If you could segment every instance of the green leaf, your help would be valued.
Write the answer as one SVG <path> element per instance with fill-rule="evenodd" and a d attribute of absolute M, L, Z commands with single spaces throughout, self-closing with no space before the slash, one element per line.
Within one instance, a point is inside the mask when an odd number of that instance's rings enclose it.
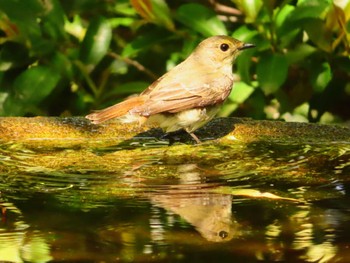
<path fill-rule="evenodd" d="M 43 3 L 45 10 L 45 14 L 42 21 L 43 25 L 43 31 L 52 38 L 56 40 L 62 38 L 64 38 L 65 34 L 64 25 L 64 20 L 65 16 L 64 11 L 61 6 L 59 2 L 56 0 L 52 0 L 48 1 L 43 1 Z"/>
<path fill-rule="evenodd" d="M 250 72 L 252 61 L 252 59 L 251 58 L 253 53 L 257 51 L 251 50 L 247 50 L 240 54 L 236 60 L 235 64 L 236 66 L 238 75 L 242 78 L 240 79 L 248 84 L 251 80 L 251 76 Z"/>
<path fill-rule="evenodd" d="M 39 0 L 28 0 L 24 1 L 10 0 L 0 0 L 0 7 L 1 13 L 4 13 L 8 17 L 12 24 L 11 27 L 15 27 L 18 35 L 17 37 L 17 41 L 21 40 L 24 44 L 29 44 L 25 42 L 29 40 L 25 39 L 32 36 L 40 36 L 41 32 L 38 24 L 37 19 L 42 14 L 44 10 L 42 5 Z"/>
<path fill-rule="evenodd" d="M 256 45 L 256 48 L 247 50 L 241 53 L 237 58 L 235 62 L 236 67 L 238 75 L 240 75 L 242 81 L 247 83 L 251 83 L 251 77 L 252 57 L 256 52 L 268 49 L 270 49 L 270 42 L 266 38 L 262 38 L 256 30 L 253 30 L 244 25 L 238 28 L 232 35 L 235 38 L 247 43 L 251 43 Z"/>
<path fill-rule="evenodd" d="M 271 49 L 271 45 L 270 41 L 261 35 L 257 30 L 253 29 L 251 29 L 245 25 L 243 25 L 233 32 L 232 37 L 244 42 L 251 43 L 256 45 L 256 48 L 250 50 L 255 50 L 253 51 L 259 50 L 260 52 L 265 50 L 269 50 Z M 247 50 L 238 56 L 238 59 L 243 55 L 251 51 Z"/>
<path fill-rule="evenodd" d="M 220 110 L 219 115 L 221 117 L 226 117 L 231 115 L 240 105 L 241 104 L 247 100 L 254 91 L 254 87 L 249 85 L 244 82 L 241 81 L 233 84 L 233 88 L 231 94 L 229 95 L 229 99 Z"/>
<path fill-rule="evenodd" d="M 6 42 L 8 43 L 3 44 L 1 49 L 0 50 L 0 71 L 6 71 L 10 69 L 22 66 L 29 62 L 29 58 L 27 49 L 22 45 L 14 42 Z"/>
<path fill-rule="evenodd" d="M 145 89 L 150 85 L 150 83 L 141 81 L 132 81 L 134 82 L 129 82 L 118 86 L 118 92 L 123 93 L 136 93 L 141 92 Z"/>
<path fill-rule="evenodd" d="M 64 27 L 66 32 L 71 35 L 78 39 L 80 41 L 82 41 L 84 38 L 86 34 L 85 26 L 83 25 L 84 21 L 82 21 L 82 18 L 78 15 L 74 15 L 70 20 L 66 19 L 65 18 L 65 23 Z"/>
<path fill-rule="evenodd" d="M 65 35 L 65 32 L 63 27 L 64 23 L 63 16 L 64 18 L 64 13 L 57 0 L 44 1 L 36 0 L 17 1 L 13 0 L 0 0 L 0 10 L 6 14 L 13 25 L 12 26 L 16 28 L 17 34 L 15 40 L 28 47 L 31 56 L 36 57 L 41 57 L 46 55 L 54 50 L 56 44 L 54 40 Z"/>
<path fill-rule="evenodd" d="M 0 92 L 0 116 L 4 116 L 4 103 L 6 100 L 9 94 L 6 92 Z"/>
<path fill-rule="evenodd" d="M 135 16 L 137 14 L 135 9 L 131 6 L 129 1 L 116 1 L 113 6 L 114 12 L 123 16 Z"/>
<path fill-rule="evenodd" d="M 332 1 L 328 0 L 309 0 L 305 1 L 300 1 L 295 9 L 291 14 L 290 18 L 294 21 L 305 19 L 316 18 L 321 18 L 326 10 L 326 9 L 332 5 Z"/>
<path fill-rule="evenodd" d="M 233 89 L 229 97 L 230 100 L 237 103 L 242 103 L 247 99 L 248 99 L 250 95 L 254 92 L 254 87 L 251 86 L 244 82 L 238 82 L 234 84 Z"/>
<path fill-rule="evenodd" d="M 291 15 L 295 9 L 295 7 L 290 5 L 285 5 L 280 10 L 278 9 L 275 10 L 275 22 L 276 32 L 277 38 L 279 42 L 279 48 L 282 49 L 289 46 L 292 41 L 297 37 L 301 30 L 300 28 L 295 28 L 295 22 L 293 22 L 289 19 Z"/>
<path fill-rule="evenodd" d="M 0 10 L 6 14 L 11 20 L 22 21 L 31 21 L 35 20 L 38 15 L 44 11 L 42 4 L 40 0 L 27 0 L 23 1 L 13 0 L 0 0 Z"/>
<path fill-rule="evenodd" d="M 134 8 L 146 21 L 154 23 L 160 26 L 165 27 L 171 31 L 174 31 L 175 27 L 170 14 L 170 10 L 167 4 L 164 0 L 142 0 L 144 1 L 136 0 L 131 0 L 130 2 Z"/>
<path fill-rule="evenodd" d="M 71 80 L 73 79 L 74 72 L 72 63 L 70 59 L 63 53 L 59 51 L 56 51 L 53 55 L 50 62 L 51 68 L 57 72 L 63 77 L 67 78 Z"/>
<path fill-rule="evenodd" d="M 87 64 L 88 71 L 92 71 L 95 67 L 102 59 L 107 53 L 110 46 L 111 41 L 112 37 L 112 30 L 110 25 L 108 21 L 103 17 L 99 17 L 93 20 L 92 20 L 89 26 L 83 41 L 80 52 L 80 57 L 83 63 Z"/>
<path fill-rule="evenodd" d="M 312 71 L 311 76 L 311 83 L 313 87 L 313 89 L 316 93 L 320 93 L 324 91 L 324 90 L 332 79 L 332 72 L 329 63 L 325 62 L 324 63 L 315 65 L 311 70 Z"/>
<path fill-rule="evenodd" d="M 310 45 L 306 44 L 301 44 L 290 50 L 286 53 L 286 57 L 289 65 L 304 61 L 306 58 L 318 50 L 314 47 Z"/>
<path fill-rule="evenodd" d="M 261 0 L 231 0 L 235 3 L 239 10 L 241 10 L 245 16 L 245 22 L 248 23 L 255 23 L 257 19 L 259 13 L 263 5 L 263 1 Z"/>
<path fill-rule="evenodd" d="M 308 20 L 304 25 L 304 27 L 310 39 L 321 49 L 329 53 L 333 52 L 332 51 L 333 32 L 327 28 L 323 20 L 319 19 L 311 19 L 313 20 Z"/>
<path fill-rule="evenodd" d="M 135 22 L 135 18 L 125 17 L 117 17 L 113 18 L 110 18 L 109 21 L 112 28 L 116 28 L 120 26 L 131 27 Z"/>
<path fill-rule="evenodd" d="M 288 20 L 288 18 L 290 15 L 295 9 L 295 7 L 291 5 L 285 5 L 284 7 L 279 10 L 280 9 L 276 9 L 277 11 L 275 15 L 275 25 L 277 29 L 277 33 L 278 31 L 280 34 L 287 33 L 285 32 L 280 32 L 284 25 Z"/>
<path fill-rule="evenodd" d="M 191 29 L 201 34 L 206 37 L 217 35 L 227 35 L 227 31 L 224 25 L 218 18 L 216 14 L 213 10 L 207 8 L 199 4 L 192 3 L 188 4 L 185 4 L 179 7 L 176 14 L 176 19 Z"/>
<path fill-rule="evenodd" d="M 154 16 L 155 17 L 154 22 L 158 25 L 164 26 L 168 29 L 172 31 L 176 28 L 175 27 L 170 14 L 170 10 L 167 4 L 164 0 L 152 0 L 152 5 Z"/>
<path fill-rule="evenodd" d="M 232 37 L 241 40 L 239 41 L 248 42 L 256 36 L 258 35 L 258 31 L 254 29 L 254 30 L 251 29 L 245 25 L 243 25 L 233 32 Z"/>
<path fill-rule="evenodd" d="M 257 66 L 257 75 L 260 87 L 266 95 L 271 94 L 277 91 L 287 78 L 288 69 L 288 65 L 287 60 L 285 56 L 280 54 L 266 54 L 261 57 Z"/>
<path fill-rule="evenodd" d="M 150 47 L 160 43 L 169 37 L 169 33 L 167 31 L 166 33 L 164 29 L 155 29 L 147 33 L 145 33 L 139 36 L 128 44 L 127 44 L 122 52 L 122 56 L 125 57 L 131 57 L 135 56 L 138 52 L 143 51 L 149 48 Z"/>
<path fill-rule="evenodd" d="M 27 70 L 21 74 L 17 77 L 14 83 L 14 87 L 20 100 L 24 103 L 29 104 L 36 104 L 42 101 L 46 97 L 50 94 L 57 84 L 60 78 L 60 74 L 47 67 L 43 66 L 38 66 L 36 67 L 32 67 Z"/>
<path fill-rule="evenodd" d="M 57 47 L 54 40 L 50 40 L 46 39 L 40 35 L 31 35 L 30 38 L 31 44 L 31 48 L 29 49 L 30 53 L 31 56 L 36 57 L 44 57 L 49 55 L 56 50 Z"/>
<path fill-rule="evenodd" d="M 102 97 L 106 99 L 113 97 L 120 97 L 120 95 L 140 93 L 150 85 L 150 83 L 141 81 L 134 81 L 119 85 L 116 84 L 109 92 L 108 92 Z"/>
<path fill-rule="evenodd" d="M 288 16 L 286 20 L 285 25 L 279 32 L 280 37 L 287 32 L 292 32 L 296 30 L 304 29 L 307 33 L 308 37 L 320 48 L 327 52 L 332 52 L 332 32 L 326 26 L 324 20 L 329 10 L 333 5 L 332 1 L 328 0 L 309 0 L 307 1 L 299 1 L 297 6 Z"/>

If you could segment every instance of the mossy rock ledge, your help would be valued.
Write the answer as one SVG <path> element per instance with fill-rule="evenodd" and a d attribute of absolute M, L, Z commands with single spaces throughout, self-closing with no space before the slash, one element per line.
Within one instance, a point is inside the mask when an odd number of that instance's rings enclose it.
<path fill-rule="evenodd" d="M 189 144 L 193 143 L 192 139 L 186 133 L 178 134 L 164 138 L 164 133 L 158 128 L 150 126 L 139 126 L 137 123 L 133 124 L 124 124 L 117 121 L 112 121 L 97 125 L 91 124 L 90 121 L 82 117 L 0 117 L 0 125 L 1 143 L 7 143 L 20 142 L 26 144 L 42 144 L 47 146 L 66 147 L 77 147 L 106 146 L 119 144 L 141 142 L 145 143 L 150 142 L 169 142 L 169 138 L 175 137 L 175 141 L 179 141 L 183 143 Z M 227 143 L 265 141 L 289 143 L 319 143 L 342 142 L 350 142 L 350 128 L 337 125 L 330 125 L 302 123 L 260 120 L 255 120 L 244 118 L 217 118 L 212 121 L 202 128 L 196 131 L 197 136 L 205 143 Z"/>

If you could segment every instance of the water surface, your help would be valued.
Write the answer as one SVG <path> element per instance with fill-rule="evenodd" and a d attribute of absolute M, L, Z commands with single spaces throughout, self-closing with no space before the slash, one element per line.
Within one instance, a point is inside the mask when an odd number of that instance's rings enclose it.
<path fill-rule="evenodd" d="M 265 142 L 221 144 L 213 142 L 196 145 L 177 144 L 170 146 L 166 143 L 157 141 L 140 142 L 136 140 L 125 144 L 90 148 L 82 147 L 66 148 L 44 147 L 39 141 L 35 144 L 13 142 L 0 144 L 0 261 L 17 262 L 238 262 L 350 262 L 350 142 L 306 143 Z"/>

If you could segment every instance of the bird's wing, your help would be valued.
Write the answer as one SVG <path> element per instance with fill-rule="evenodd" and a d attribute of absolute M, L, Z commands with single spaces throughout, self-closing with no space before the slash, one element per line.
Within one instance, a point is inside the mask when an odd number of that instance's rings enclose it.
<path fill-rule="evenodd" d="M 146 102 L 142 105 L 133 109 L 132 111 L 143 116 L 148 116 L 160 113 L 174 113 L 193 108 L 203 107 L 220 103 L 224 101 L 230 93 L 232 86 L 232 79 L 227 76 L 221 76 L 218 78 L 214 78 L 210 76 L 203 78 L 196 76 L 189 76 L 193 79 L 187 81 L 181 80 L 169 81 L 165 84 L 160 81 L 156 87 L 145 92 L 144 95 L 149 96 Z"/>

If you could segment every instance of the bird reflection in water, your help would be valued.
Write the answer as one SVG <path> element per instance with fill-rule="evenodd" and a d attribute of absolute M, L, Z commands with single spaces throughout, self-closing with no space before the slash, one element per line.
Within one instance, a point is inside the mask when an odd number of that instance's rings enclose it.
<path fill-rule="evenodd" d="M 209 191 L 216 187 L 216 183 L 203 183 L 197 166 L 192 164 L 188 164 L 179 167 L 178 171 L 181 173 L 180 185 L 172 185 L 156 194 L 151 196 L 151 200 L 154 205 L 166 209 L 167 211 L 178 215 L 190 224 L 207 240 L 213 242 L 225 242 L 230 240 L 234 237 L 238 235 L 238 226 L 232 216 L 232 195 L 219 194 Z"/>

